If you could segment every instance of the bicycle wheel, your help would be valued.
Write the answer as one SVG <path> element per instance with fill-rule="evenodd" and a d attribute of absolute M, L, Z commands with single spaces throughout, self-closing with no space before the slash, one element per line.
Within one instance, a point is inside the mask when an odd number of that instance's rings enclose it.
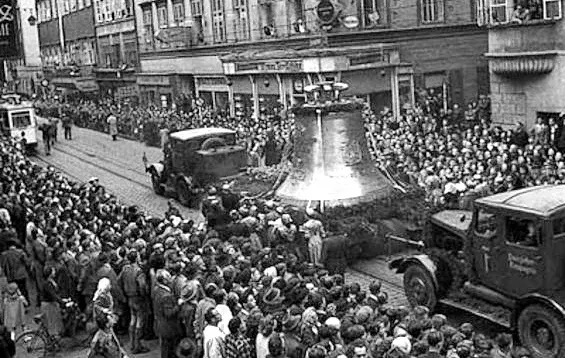
<path fill-rule="evenodd" d="M 46 342 L 43 336 L 39 332 L 35 331 L 25 331 L 19 335 L 16 339 L 16 356 L 19 358 L 42 358 L 46 356 L 48 351 Z"/>

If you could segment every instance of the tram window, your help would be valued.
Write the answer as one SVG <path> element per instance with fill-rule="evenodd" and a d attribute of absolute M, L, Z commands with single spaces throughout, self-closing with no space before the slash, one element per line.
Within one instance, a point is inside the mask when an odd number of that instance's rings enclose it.
<path fill-rule="evenodd" d="M 31 117 L 29 112 L 16 112 L 12 113 L 12 119 L 14 126 L 14 128 L 23 128 L 27 127 L 31 125 Z"/>

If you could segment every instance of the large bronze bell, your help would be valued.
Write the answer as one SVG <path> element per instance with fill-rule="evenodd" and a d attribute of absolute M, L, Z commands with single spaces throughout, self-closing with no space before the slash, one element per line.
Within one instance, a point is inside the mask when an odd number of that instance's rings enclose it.
<path fill-rule="evenodd" d="M 295 129 L 293 165 L 288 176 L 276 191 L 276 196 L 286 203 L 302 206 L 312 201 L 319 201 L 323 207 L 348 206 L 389 196 L 393 189 L 391 182 L 383 175 L 372 160 L 367 145 L 362 115 L 363 103 L 355 100 L 340 100 L 339 92 L 348 88 L 344 83 L 322 83 L 305 89 L 313 96 L 313 100 L 292 109 L 295 116 Z"/>

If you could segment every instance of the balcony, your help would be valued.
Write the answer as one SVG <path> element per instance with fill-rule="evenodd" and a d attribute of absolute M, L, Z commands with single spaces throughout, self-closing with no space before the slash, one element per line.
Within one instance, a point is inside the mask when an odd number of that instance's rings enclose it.
<path fill-rule="evenodd" d="M 538 75 L 550 73 L 554 68 L 557 51 L 529 51 L 531 52 L 515 53 L 507 53 L 497 54 L 489 53 L 485 56 L 489 59 L 490 66 L 492 71 L 502 76 L 512 77 L 518 75 Z"/>

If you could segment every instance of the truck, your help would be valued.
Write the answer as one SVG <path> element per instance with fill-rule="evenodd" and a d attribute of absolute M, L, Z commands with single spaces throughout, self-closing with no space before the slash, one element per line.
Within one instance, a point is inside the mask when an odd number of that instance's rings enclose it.
<path fill-rule="evenodd" d="M 529 348 L 535 358 L 565 358 L 565 185 L 548 185 L 515 190 L 475 199 L 471 210 L 446 210 L 434 214 L 431 219 L 431 230 L 423 241 L 425 248 L 416 252 L 402 255 L 390 261 L 389 267 L 397 273 L 402 273 L 404 290 L 410 304 L 425 306 L 433 310 L 439 302 L 452 301 L 457 297 L 459 304 L 465 308 L 467 296 L 471 299 L 467 302 L 479 302 L 466 310 L 480 315 L 482 307 L 494 307 L 495 311 L 509 311 L 506 323 L 525 347 Z"/>
<path fill-rule="evenodd" d="M 236 143 L 236 132 L 230 129 L 213 127 L 178 131 L 169 134 L 163 146 L 164 159 L 157 163 L 147 164 L 145 156 L 144 161 L 146 172 L 151 175 L 152 186 L 156 194 L 161 195 L 168 193 L 177 197 L 180 203 L 186 206 L 193 206 L 195 190 L 199 190 L 220 180 L 226 180 L 238 175 L 247 168 L 247 156 L 245 147 Z"/>

